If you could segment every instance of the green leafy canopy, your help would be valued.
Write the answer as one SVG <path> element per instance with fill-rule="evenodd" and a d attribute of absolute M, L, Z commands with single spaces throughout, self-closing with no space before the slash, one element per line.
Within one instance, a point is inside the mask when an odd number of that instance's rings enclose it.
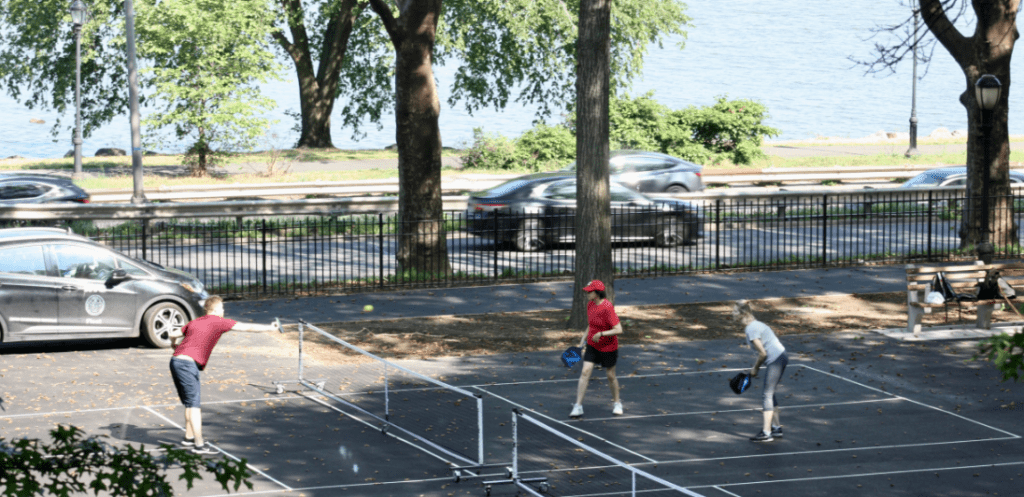
<path fill-rule="evenodd" d="M 273 12 L 267 0 L 163 0 L 157 5 L 144 5 L 138 12 L 140 38 L 148 39 L 147 53 L 151 63 L 143 72 L 150 74 L 155 91 L 156 110 L 147 115 L 145 124 L 155 129 L 170 127 L 176 140 L 191 140 L 191 149 L 251 148 L 271 123 L 262 114 L 275 106 L 275 101 L 260 94 L 257 84 L 278 77 L 280 68 L 269 45 Z"/>

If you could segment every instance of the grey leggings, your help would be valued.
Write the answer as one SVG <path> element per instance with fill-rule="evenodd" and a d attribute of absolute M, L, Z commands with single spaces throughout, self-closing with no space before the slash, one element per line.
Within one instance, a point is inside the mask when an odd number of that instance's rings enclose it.
<path fill-rule="evenodd" d="M 781 379 L 788 362 L 788 356 L 784 353 L 774 361 L 765 367 L 764 385 L 763 392 L 763 407 L 765 411 L 773 411 L 778 402 L 775 396 L 775 391 Z"/>

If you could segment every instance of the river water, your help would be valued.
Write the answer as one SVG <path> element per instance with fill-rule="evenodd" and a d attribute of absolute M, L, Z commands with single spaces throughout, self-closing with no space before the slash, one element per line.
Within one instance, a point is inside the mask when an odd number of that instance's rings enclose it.
<path fill-rule="evenodd" d="M 766 122 L 782 131 L 777 140 L 805 139 L 820 136 L 859 138 L 881 131 L 907 131 L 911 108 L 912 69 L 909 60 L 892 71 L 872 76 L 850 59 L 870 60 L 874 43 L 890 40 L 883 36 L 872 38 L 874 27 L 902 22 L 910 12 L 896 0 L 848 0 L 844 2 L 794 2 L 790 0 L 692 0 L 686 4 L 692 21 L 683 51 L 677 50 L 678 39 L 670 40 L 661 48 L 652 46 L 646 59 L 644 74 L 633 83 L 632 96 L 654 90 L 656 100 L 673 108 L 712 105 L 718 96 L 754 99 L 766 104 L 771 118 Z M 937 128 L 966 129 L 966 112 L 957 100 L 967 85 L 962 73 L 944 49 L 936 47 L 930 65 L 919 65 L 917 104 L 920 136 L 926 136 Z M 54 138 L 49 132 L 56 113 L 28 109 L 0 93 L 0 158 L 15 155 L 27 157 L 60 157 L 71 148 L 71 129 Z M 471 141 L 474 127 L 513 137 L 532 126 L 534 108 L 513 103 L 503 111 L 487 110 L 468 115 L 460 106 L 449 107 L 445 101 L 455 68 L 436 68 L 442 103 L 440 123 L 444 146 L 462 147 Z M 277 120 L 261 148 L 292 146 L 297 138 L 293 120 L 284 113 L 299 110 L 296 79 L 287 71 L 282 81 L 262 85 L 263 91 L 279 104 L 270 117 Z M 366 137 L 358 141 L 351 139 L 351 131 L 336 125 L 332 131 L 335 146 L 346 149 L 382 148 L 395 142 L 394 116 L 386 115 L 380 131 L 370 126 Z M 127 115 L 101 128 L 84 140 L 83 153 L 89 157 L 98 147 L 130 148 L 130 130 Z M 1023 108 L 1010 98 L 1010 133 L 1024 134 Z M 973 19 L 966 19 L 960 30 L 969 35 L 973 29 Z M 1012 70 L 1017 74 L 1021 67 L 1019 55 L 1012 61 Z M 73 124 L 73 110 L 62 119 Z M 42 119 L 46 124 L 32 124 L 29 119 Z"/>

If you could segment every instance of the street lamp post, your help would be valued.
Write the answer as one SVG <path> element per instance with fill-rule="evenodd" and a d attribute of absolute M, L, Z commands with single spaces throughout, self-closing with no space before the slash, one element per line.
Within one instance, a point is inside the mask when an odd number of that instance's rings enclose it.
<path fill-rule="evenodd" d="M 982 173 L 981 240 L 977 248 L 978 257 L 986 264 L 991 264 L 994 253 L 994 249 L 990 241 L 989 208 L 989 190 L 991 163 L 990 153 L 991 141 L 990 136 L 992 131 L 993 111 L 1000 99 L 1002 86 L 1000 81 L 996 76 L 989 74 L 984 74 L 975 82 L 975 96 L 982 113 L 983 148 L 982 153 L 983 166 Z"/>
<path fill-rule="evenodd" d="M 905 154 L 906 157 L 911 157 L 919 154 L 917 147 L 917 141 L 918 119 L 916 113 L 916 94 L 917 72 L 917 65 L 918 59 L 917 55 L 918 41 L 918 9 L 915 7 L 913 11 L 913 33 L 914 39 L 912 49 L 913 62 L 912 101 L 912 111 L 910 119 L 909 142 L 909 147 Z"/>
<path fill-rule="evenodd" d="M 74 154 L 74 165 L 73 178 L 81 178 L 82 174 L 82 145 L 81 122 L 81 61 L 80 48 L 81 30 L 83 25 L 87 19 L 87 9 L 84 3 L 80 0 L 74 0 L 70 7 L 70 13 L 74 27 L 75 41 L 76 82 L 75 89 L 75 105 L 76 109 L 75 128 L 75 133 L 73 138 Z"/>

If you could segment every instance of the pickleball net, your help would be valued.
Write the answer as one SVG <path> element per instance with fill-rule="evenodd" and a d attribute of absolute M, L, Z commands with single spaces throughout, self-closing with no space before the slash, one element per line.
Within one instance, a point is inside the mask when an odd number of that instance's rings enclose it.
<path fill-rule="evenodd" d="M 513 462 L 509 480 L 484 483 L 513 484 L 528 495 L 543 497 L 599 496 L 606 497 L 703 497 L 702 495 L 623 462 L 551 427 L 522 410 L 515 409 L 512 416 L 513 434 Z"/>
<path fill-rule="evenodd" d="M 283 383 L 296 383 L 363 415 L 376 420 L 383 431 L 404 434 L 447 456 L 452 467 L 478 467 L 484 465 L 483 402 L 482 396 L 414 371 L 372 354 L 315 326 L 300 320 L 298 380 L 274 382 L 281 393 Z M 359 364 L 332 365 L 331 357 L 339 354 L 350 356 L 348 361 Z"/>

